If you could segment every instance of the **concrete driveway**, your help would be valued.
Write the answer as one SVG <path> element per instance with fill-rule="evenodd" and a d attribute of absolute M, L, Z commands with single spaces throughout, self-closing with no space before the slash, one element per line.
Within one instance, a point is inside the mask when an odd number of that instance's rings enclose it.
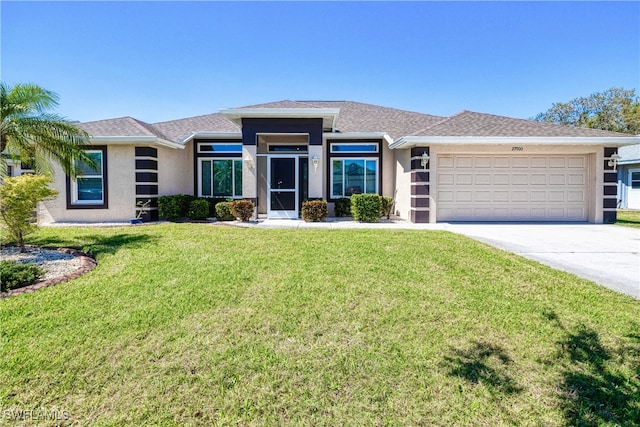
<path fill-rule="evenodd" d="M 549 266 L 572 273 L 618 291 L 640 299 L 640 229 L 613 225 L 583 224 L 518 224 L 503 223 L 499 224 L 447 224 L 446 229 L 540 262 Z"/>

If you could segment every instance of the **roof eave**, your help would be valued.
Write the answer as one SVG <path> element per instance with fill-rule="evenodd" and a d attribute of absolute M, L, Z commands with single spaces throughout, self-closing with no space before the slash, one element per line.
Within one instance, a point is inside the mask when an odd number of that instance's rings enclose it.
<path fill-rule="evenodd" d="M 231 138 L 235 139 L 238 138 L 242 138 L 242 132 L 192 132 L 189 136 L 185 138 L 180 141 L 183 145 L 196 138 L 205 138 L 220 139 Z"/>
<path fill-rule="evenodd" d="M 340 108 L 231 108 L 229 109 L 221 109 L 220 112 L 222 114 L 235 124 L 241 127 L 243 118 L 322 118 L 323 122 L 323 128 L 335 129 L 335 125 Z"/>
<path fill-rule="evenodd" d="M 183 149 L 185 148 L 183 144 L 178 143 L 154 136 L 91 136 L 90 141 L 91 144 L 129 145 L 132 144 L 153 144 L 174 149 Z"/>
<path fill-rule="evenodd" d="M 390 149 L 407 148 L 424 145 L 464 145 L 468 144 L 479 145 L 485 144 L 502 145 L 555 145 L 559 144 L 564 145 L 605 145 L 615 147 L 638 144 L 640 143 L 640 137 L 635 136 L 623 137 L 513 137 L 489 137 L 467 136 L 455 136 L 451 137 L 441 136 L 406 136 L 398 139 L 390 145 Z"/>

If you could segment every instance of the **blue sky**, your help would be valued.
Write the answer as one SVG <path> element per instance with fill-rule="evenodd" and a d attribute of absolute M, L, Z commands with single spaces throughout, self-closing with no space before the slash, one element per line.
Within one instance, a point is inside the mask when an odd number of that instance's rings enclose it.
<path fill-rule="evenodd" d="M 71 119 L 85 121 L 124 116 L 155 122 L 211 113 L 226 108 L 286 99 L 351 100 L 445 116 L 464 109 L 527 119 L 557 103 L 617 86 L 640 90 L 640 2 L 150 2 L 15 2 L 1 1 L 1 79 L 8 84 L 34 82 L 61 95 L 59 113 Z"/>

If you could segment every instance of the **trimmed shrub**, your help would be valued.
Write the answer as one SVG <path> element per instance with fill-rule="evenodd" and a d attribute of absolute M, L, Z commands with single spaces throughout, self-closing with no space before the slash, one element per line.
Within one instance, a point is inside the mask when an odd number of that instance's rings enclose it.
<path fill-rule="evenodd" d="M 174 196 L 177 200 L 180 211 L 180 217 L 182 218 L 189 217 L 188 214 L 190 207 L 191 202 L 198 198 L 191 195 L 185 194 L 179 194 Z"/>
<path fill-rule="evenodd" d="M 312 200 L 303 202 L 302 207 L 302 217 L 305 221 L 310 222 L 314 222 L 323 221 L 327 216 L 327 202 L 324 200 Z"/>
<path fill-rule="evenodd" d="M 175 222 L 181 218 L 180 206 L 178 200 L 175 196 L 160 196 L 158 199 L 158 204 L 159 216 L 163 219 Z"/>
<path fill-rule="evenodd" d="M 5 292 L 5 291 L 30 285 L 40 280 L 44 276 L 45 272 L 43 268 L 32 262 L 26 263 L 20 263 L 4 260 L 0 262 L 0 291 Z"/>
<path fill-rule="evenodd" d="M 189 210 L 191 202 L 197 198 L 193 196 L 184 194 L 177 195 L 161 196 L 158 199 L 158 208 L 160 217 L 166 220 L 175 222 L 183 218 L 188 217 Z"/>
<path fill-rule="evenodd" d="M 382 207 L 381 196 L 374 194 L 355 194 L 351 196 L 351 210 L 354 221 L 355 220 L 363 222 L 378 222 Z"/>
<path fill-rule="evenodd" d="M 340 198 L 335 201 L 334 213 L 336 217 L 340 217 L 351 216 L 351 198 Z"/>
<path fill-rule="evenodd" d="M 190 202 L 188 213 L 188 218 L 196 220 L 206 220 L 209 215 L 209 201 L 202 199 L 197 199 Z"/>
<path fill-rule="evenodd" d="M 382 196 L 381 199 L 381 216 L 390 219 L 390 215 L 391 215 L 394 203 L 394 201 L 392 197 L 386 196 Z"/>
<path fill-rule="evenodd" d="M 252 216 L 255 207 L 254 203 L 250 200 L 238 200 L 231 202 L 230 206 L 232 214 L 237 218 L 245 222 L 249 221 Z"/>
<path fill-rule="evenodd" d="M 206 200 L 209 204 L 209 217 L 217 217 L 216 206 L 218 203 L 231 201 L 231 199 L 225 198 L 221 198 L 217 197 L 211 198 L 207 197 L 202 199 Z"/>
<path fill-rule="evenodd" d="M 216 218 L 221 221 L 231 221 L 235 219 L 235 217 L 231 210 L 231 203 L 233 202 L 227 201 L 223 201 L 225 202 L 220 202 L 215 205 Z"/>

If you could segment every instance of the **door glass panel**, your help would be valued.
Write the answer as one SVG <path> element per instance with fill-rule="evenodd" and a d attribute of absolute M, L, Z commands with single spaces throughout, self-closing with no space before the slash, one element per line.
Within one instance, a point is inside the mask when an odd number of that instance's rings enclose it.
<path fill-rule="evenodd" d="M 300 195 L 299 204 L 308 199 L 308 171 L 309 167 L 308 158 L 302 156 L 299 160 L 299 172 L 300 180 L 299 187 Z"/>
<path fill-rule="evenodd" d="M 295 192 L 289 191 L 283 191 L 271 190 L 271 204 L 270 209 L 273 211 L 292 211 L 296 210 L 295 197 Z"/>
<path fill-rule="evenodd" d="M 631 187 L 634 189 L 640 189 L 640 172 L 632 172 L 631 175 Z"/>
<path fill-rule="evenodd" d="M 295 189 L 296 187 L 295 165 L 296 159 L 294 158 L 271 158 L 271 190 L 284 189 Z M 294 210 L 295 208 L 295 202 L 294 204 Z"/>

